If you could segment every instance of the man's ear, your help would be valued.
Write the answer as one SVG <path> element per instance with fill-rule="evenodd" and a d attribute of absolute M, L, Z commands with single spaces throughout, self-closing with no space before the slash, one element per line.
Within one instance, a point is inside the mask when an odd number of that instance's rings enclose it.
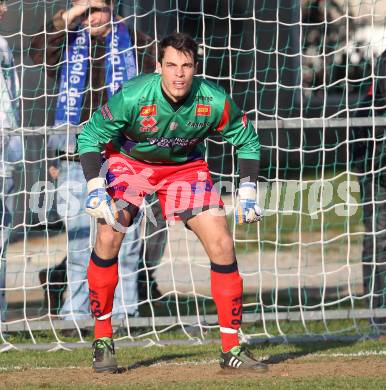
<path fill-rule="evenodd" d="M 155 72 L 161 74 L 162 74 L 162 67 L 160 62 L 158 60 L 156 64 L 156 68 Z"/>
<path fill-rule="evenodd" d="M 198 62 L 196 62 L 194 68 L 194 74 L 196 74 L 198 70 Z"/>

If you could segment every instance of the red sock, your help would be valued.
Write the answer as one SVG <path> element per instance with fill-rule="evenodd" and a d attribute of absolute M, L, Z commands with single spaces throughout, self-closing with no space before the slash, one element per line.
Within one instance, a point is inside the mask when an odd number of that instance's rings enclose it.
<path fill-rule="evenodd" d="M 103 337 L 108 337 L 112 338 L 112 331 L 111 318 L 115 289 L 118 282 L 118 261 L 117 257 L 112 259 L 106 260 L 99 258 L 93 250 L 90 260 L 87 272 L 88 276 L 89 290 L 90 306 L 92 314 L 95 319 L 94 335 L 96 339 Z"/>
<path fill-rule="evenodd" d="M 235 346 L 239 345 L 238 330 L 240 327 L 242 319 L 242 305 L 243 281 L 238 272 L 237 267 L 237 263 L 236 261 L 231 265 L 224 265 L 226 266 L 211 263 L 211 293 L 217 308 L 223 352 L 226 352 Z"/>

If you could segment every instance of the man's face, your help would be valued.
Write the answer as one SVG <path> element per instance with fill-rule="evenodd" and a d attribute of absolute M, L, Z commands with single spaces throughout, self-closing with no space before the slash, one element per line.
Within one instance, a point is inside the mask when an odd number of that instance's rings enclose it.
<path fill-rule="evenodd" d="M 90 7 L 81 17 L 83 27 L 89 27 L 89 32 L 91 36 L 103 36 L 110 31 L 111 25 L 110 27 L 111 15 L 111 8 L 106 6 L 101 8 L 95 7 Z"/>
<path fill-rule="evenodd" d="M 4 1 L 0 1 L 0 20 L 2 20 L 4 16 L 8 9 L 7 8 L 6 2 Z"/>
<path fill-rule="evenodd" d="M 191 89 L 194 74 L 196 73 L 196 66 L 192 54 L 186 54 L 170 46 L 165 49 L 163 60 L 162 58 L 162 64 L 158 63 L 158 67 L 162 76 L 162 86 L 166 94 L 175 102 L 181 100 L 187 96 Z"/>

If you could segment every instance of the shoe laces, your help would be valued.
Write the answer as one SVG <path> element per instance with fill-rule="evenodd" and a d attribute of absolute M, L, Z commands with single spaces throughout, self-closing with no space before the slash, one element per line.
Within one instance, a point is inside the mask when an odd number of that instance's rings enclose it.
<path fill-rule="evenodd" d="M 249 358 L 253 358 L 253 356 L 250 351 L 243 346 L 238 345 L 238 346 L 233 347 L 231 351 L 233 352 L 231 353 L 237 356 L 241 356 L 239 355 L 244 354 Z"/>
<path fill-rule="evenodd" d="M 239 356 L 242 351 L 242 347 L 239 345 L 234 347 L 231 350 L 232 354 L 238 356 Z"/>
<path fill-rule="evenodd" d="M 112 353 L 114 353 L 114 345 L 112 341 L 110 342 L 106 340 L 108 339 L 99 338 L 101 339 L 97 339 L 93 342 L 92 346 L 96 351 L 98 350 L 102 350 L 107 349 Z"/>

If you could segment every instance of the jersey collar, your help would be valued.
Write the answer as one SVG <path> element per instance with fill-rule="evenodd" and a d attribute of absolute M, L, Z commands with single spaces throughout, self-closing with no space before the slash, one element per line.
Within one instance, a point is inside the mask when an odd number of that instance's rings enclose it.
<path fill-rule="evenodd" d="M 159 80 L 156 92 L 157 92 L 157 98 L 161 100 L 164 104 L 170 108 L 170 111 L 174 112 L 179 112 L 184 109 L 187 108 L 191 107 L 194 103 L 195 99 L 195 97 L 199 88 L 200 83 L 200 79 L 196 77 L 193 78 L 192 87 L 187 97 L 182 105 L 175 111 L 174 110 L 170 104 L 165 98 L 163 95 L 162 90 L 161 81 L 162 83 L 162 77 L 163 76 L 159 75 Z"/>

